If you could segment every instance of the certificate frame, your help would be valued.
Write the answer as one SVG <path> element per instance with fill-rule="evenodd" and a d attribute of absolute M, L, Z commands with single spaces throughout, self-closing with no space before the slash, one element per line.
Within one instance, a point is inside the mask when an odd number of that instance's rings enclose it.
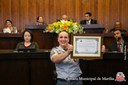
<path fill-rule="evenodd" d="M 84 59 L 92 60 L 90 59 L 102 59 L 102 52 L 101 51 L 102 47 L 101 49 L 102 45 L 102 40 L 103 42 L 102 35 L 100 34 L 72 34 L 71 37 L 71 43 L 73 46 L 73 50 L 71 54 L 72 59 L 73 58 Z"/>

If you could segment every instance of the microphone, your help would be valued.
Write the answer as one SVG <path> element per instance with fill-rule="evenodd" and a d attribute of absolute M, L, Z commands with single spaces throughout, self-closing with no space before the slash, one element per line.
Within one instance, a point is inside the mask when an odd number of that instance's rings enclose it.
<path fill-rule="evenodd" d="M 120 41 L 121 39 L 121 37 L 119 37 L 118 36 L 117 41 Z"/>

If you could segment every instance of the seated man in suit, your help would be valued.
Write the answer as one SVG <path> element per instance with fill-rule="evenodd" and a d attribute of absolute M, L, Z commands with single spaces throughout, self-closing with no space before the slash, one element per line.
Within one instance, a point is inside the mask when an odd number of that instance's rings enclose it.
<path fill-rule="evenodd" d="M 124 29 L 122 29 L 121 24 L 121 22 L 117 21 L 116 21 L 114 26 L 115 27 L 109 30 L 111 31 L 108 31 L 113 33 L 115 29 L 120 29 L 121 30 L 121 34 L 122 33 L 128 32 Z"/>
<path fill-rule="evenodd" d="M 62 15 L 62 20 L 67 21 L 69 20 L 67 15 Z"/>
<path fill-rule="evenodd" d="M 57 21 L 69 21 L 70 20 L 66 14 L 62 15 L 61 19 L 57 19 Z"/>
<path fill-rule="evenodd" d="M 81 20 L 80 23 L 81 24 L 97 24 L 97 21 L 92 19 L 92 14 L 90 12 L 86 12 L 85 15 L 85 20 Z"/>
<path fill-rule="evenodd" d="M 124 41 L 123 37 L 123 33 L 121 33 L 121 30 L 117 29 L 115 29 L 113 33 L 114 33 L 114 36 L 116 40 L 116 42 L 110 45 L 108 48 L 109 51 L 118 52 L 123 52 L 121 53 L 125 52 L 128 52 L 128 43 Z"/>

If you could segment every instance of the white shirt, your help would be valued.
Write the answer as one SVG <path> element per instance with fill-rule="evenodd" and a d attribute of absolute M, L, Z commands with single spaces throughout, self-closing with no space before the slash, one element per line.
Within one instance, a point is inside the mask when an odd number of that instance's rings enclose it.
<path fill-rule="evenodd" d="M 70 54 L 66 59 L 65 57 L 65 61 L 64 59 L 61 63 L 56 63 L 55 66 L 56 66 L 57 78 L 67 79 L 70 78 L 75 78 L 79 77 L 82 73 L 80 68 L 79 65 L 79 60 L 75 60 L 71 58 Z M 53 48 L 50 55 L 51 58 L 54 56 L 64 52 L 66 51 L 64 50 L 63 49 L 60 45 L 59 47 Z"/>
<path fill-rule="evenodd" d="M 3 31 L 3 33 L 11 33 L 11 29 L 9 28 L 4 28 Z"/>
<path fill-rule="evenodd" d="M 9 28 L 4 28 L 3 31 L 3 33 L 12 33 L 12 30 Z M 14 33 L 17 33 L 17 28 L 15 27 L 11 28 L 13 29 Z"/>
<path fill-rule="evenodd" d="M 86 21 L 87 24 L 91 24 L 91 20 L 87 20 L 89 21 Z"/>

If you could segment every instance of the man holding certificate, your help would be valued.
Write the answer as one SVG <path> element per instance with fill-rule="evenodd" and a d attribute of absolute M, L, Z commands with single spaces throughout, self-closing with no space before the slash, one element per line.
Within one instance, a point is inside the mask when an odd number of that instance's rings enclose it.
<path fill-rule="evenodd" d="M 79 77 L 82 73 L 81 70 L 79 66 L 79 61 L 77 60 L 72 59 L 71 57 L 71 53 L 73 49 L 72 45 L 70 44 L 69 43 L 69 36 L 67 32 L 63 31 L 59 33 L 58 34 L 58 38 L 59 46 L 52 49 L 50 56 L 51 57 L 51 61 L 55 63 L 57 76 L 57 84 L 55 85 L 83 85 L 82 81 L 80 79 L 79 81 Z"/>

